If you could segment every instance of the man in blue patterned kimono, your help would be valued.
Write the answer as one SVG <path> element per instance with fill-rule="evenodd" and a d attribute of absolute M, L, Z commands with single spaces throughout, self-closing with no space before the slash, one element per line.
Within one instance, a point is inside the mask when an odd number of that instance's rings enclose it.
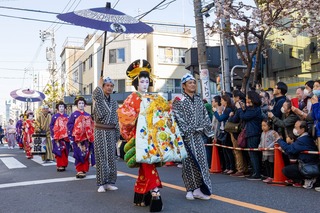
<path fill-rule="evenodd" d="M 116 144 L 120 137 L 120 135 L 117 112 L 118 106 L 117 102 L 115 100 L 111 99 L 110 95 L 113 92 L 114 84 L 113 80 L 108 77 L 104 80 L 101 76 L 98 87 L 93 91 L 94 109 L 95 133 L 94 148 L 96 164 L 96 176 L 98 188 L 98 192 L 106 192 L 106 190 L 117 190 L 118 188 L 110 184 L 115 184 L 117 177 L 117 172 L 115 155 L 116 151 Z"/>
<path fill-rule="evenodd" d="M 173 110 L 175 119 L 177 122 L 189 156 L 183 160 L 182 176 L 187 192 L 186 199 L 190 200 L 194 200 L 195 198 L 205 200 L 209 200 L 212 192 L 212 189 L 205 148 L 203 138 L 203 133 L 208 137 L 212 137 L 213 133 L 209 117 L 206 109 L 201 98 L 195 94 L 196 90 L 196 79 L 190 74 L 185 74 L 181 80 L 183 91 L 182 98 L 176 98 L 173 102 Z"/>

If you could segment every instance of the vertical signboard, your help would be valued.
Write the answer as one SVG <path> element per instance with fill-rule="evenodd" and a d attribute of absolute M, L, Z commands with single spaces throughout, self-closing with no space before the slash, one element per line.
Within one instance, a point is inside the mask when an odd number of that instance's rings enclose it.
<path fill-rule="evenodd" d="M 210 87 L 209 70 L 207 69 L 201 69 L 200 72 L 200 77 L 202 89 L 202 98 L 207 100 L 209 104 L 210 102 L 211 104 L 211 98 Z"/>

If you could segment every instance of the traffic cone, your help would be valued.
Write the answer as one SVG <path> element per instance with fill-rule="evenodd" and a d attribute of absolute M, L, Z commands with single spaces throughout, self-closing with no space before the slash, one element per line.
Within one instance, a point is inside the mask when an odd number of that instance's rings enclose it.
<path fill-rule="evenodd" d="M 213 142 L 212 152 L 211 167 L 209 171 L 212 173 L 220 173 L 222 172 L 221 168 L 219 155 L 218 148 L 216 145 L 215 147 L 216 141 L 215 139 Z"/>
<path fill-rule="evenodd" d="M 165 166 L 169 167 L 167 166 L 175 166 L 175 163 L 173 162 L 166 162 L 165 165 Z"/>
<path fill-rule="evenodd" d="M 282 153 L 279 148 L 280 147 L 279 144 L 275 143 L 274 150 L 274 180 L 269 184 L 274 184 L 287 185 L 285 182 L 286 178 L 287 179 L 282 172 L 282 170 L 284 167 L 284 163 L 282 155 Z"/>

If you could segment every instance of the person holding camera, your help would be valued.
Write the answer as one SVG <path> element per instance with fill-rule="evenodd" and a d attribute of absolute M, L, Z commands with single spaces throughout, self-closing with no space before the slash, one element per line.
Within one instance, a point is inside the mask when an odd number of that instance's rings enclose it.
<path fill-rule="evenodd" d="M 306 164 L 319 163 L 319 155 L 300 153 L 303 151 L 319 151 L 312 137 L 308 133 L 308 126 L 306 121 L 298 120 L 294 126 L 293 132 L 297 139 L 292 143 L 288 143 L 283 140 L 277 132 L 274 133 L 277 142 L 287 155 L 296 155 L 298 160 Z M 282 170 L 283 174 L 289 179 L 287 182 L 292 184 L 296 187 L 301 187 L 304 181 L 303 187 L 307 189 L 311 189 L 316 181 L 316 177 L 311 179 L 306 177 L 300 172 L 298 163 L 292 164 L 285 166 Z"/>
<path fill-rule="evenodd" d="M 239 112 L 240 119 L 245 123 L 245 127 L 247 143 L 247 148 L 258 148 L 260 143 L 261 127 L 262 115 L 260 105 L 261 107 L 261 100 L 259 94 L 253 91 L 248 91 L 246 98 L 246 105 L 242 102 L 237 102 L 235 105 Z M 249 180 L 261 180 L 261 174 L 260 172 L 261 168 L 260 157 L 260 153 L 253 151 L 249 151 L 250 158 L 253 169 L 252 175 L 247 178 Z"/>

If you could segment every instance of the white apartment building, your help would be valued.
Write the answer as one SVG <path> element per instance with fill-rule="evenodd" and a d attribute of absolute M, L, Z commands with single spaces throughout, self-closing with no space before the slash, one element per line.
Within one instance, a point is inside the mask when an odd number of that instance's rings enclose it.
<path fill-rule="evenodd" d="M 184 67 L 184 61 L 185 51 L 192 46 L 192 38 L 190 30 L 182 28 L 177 31 L 177 26 L 174 31 L 159 29 L 150 34 L 124 34 L 120 35 L 108 34 L 105 57 L 104 68 L 104 78 L 107 76 L 115 80 L 115 92 L 121 93 L 135 91 L 130 80 L 126 75 L 126 71 L 129 65 L 136 59 L 145 59 L 149 61 L 152 67 L 152 74 L 156 76 L 154 80 L 154 84 L 150 92 L 164 92 L 181 93 L 181 78 L 187 71 Z M 66 77 L 64 86 L 66 96 L 75 95 L 91 95 L 98 82 L 100 76 L 102 60 L 102 47 L 103 35 L 88 35 L 82 46 L 77 46 L 65 45 L 63 50 L 60 56 L 62 60 L 62 74 L 64 71 Z"/>

